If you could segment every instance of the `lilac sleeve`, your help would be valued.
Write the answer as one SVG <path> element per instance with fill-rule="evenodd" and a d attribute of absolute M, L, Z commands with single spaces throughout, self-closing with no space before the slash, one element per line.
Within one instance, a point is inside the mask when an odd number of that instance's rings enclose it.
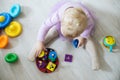
<path fill-rule="evenodd" d="M 94 27 L 95 26 L 94 21 L 91 15 L 90 14 L 86 16 L 88 16 L 88 24 L 86 29 L 85 30 L 80 36 L 84 38 L 88 38 L 91 34 L 92 31 Z"/>
<path fill-rule="evenodd" d="M 38 33 L 37 40 L 42 41 L 46 40 L 45 39 L 45 37 L 50 28 L 52 27 L 59 22 L 59 18 L 57 10 L 54 14 L 53 12 L 53 15 L 52 15 L 44 22 L 40 28 Z"/>

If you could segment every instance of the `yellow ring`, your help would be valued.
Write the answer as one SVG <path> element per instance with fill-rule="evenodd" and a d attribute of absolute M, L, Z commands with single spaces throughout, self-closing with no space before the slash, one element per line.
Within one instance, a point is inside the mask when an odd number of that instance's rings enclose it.
<path fill-rule="evenodd" d="M 20 23 L 16 21 L 12 21 L 5 29 L 5 33 L 9 36 L 12 37 L 16 37 L 21 34 L 22 30 L 22 27 Z"/>
<path fill-rule="evenodd" d="M 45 54 L 45 52 L 43 51 L 37 56 L 40 58 L 44 56 Z"/>

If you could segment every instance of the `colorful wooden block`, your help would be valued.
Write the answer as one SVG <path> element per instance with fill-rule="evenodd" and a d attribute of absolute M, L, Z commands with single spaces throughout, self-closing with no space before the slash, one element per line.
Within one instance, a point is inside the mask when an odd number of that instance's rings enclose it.
<path fill-rule="evenodd" d="M 57 65 L 51 62 L 49 62 L 46 68 L 51 71 L 53 72 L 55 70 L 56 66 Z"/>
<path fill-rule="evenodd" d="M 76 48 L 78 47 L 79 41 L 80 40 L 76 39 L 72 41 L 73 46 Z"/>
<path fill-rule="evenodd" d="M 66 54 L 65 56 L 65 60 L 64 61 L 68 62 L 72 62 L 72 60 L 73 56 L 69 54 Z"/>

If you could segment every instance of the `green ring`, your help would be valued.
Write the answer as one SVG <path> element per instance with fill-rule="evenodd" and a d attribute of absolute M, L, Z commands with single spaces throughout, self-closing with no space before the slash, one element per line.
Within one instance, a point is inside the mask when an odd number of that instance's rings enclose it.
<path fill-rule="evenodd" d="M 18 59 L 18 58 L 17 54 L 13 53 L 8 53 L 5 57 L 5 61 L 9 63 L 13 63 L 17 61 Z"/>

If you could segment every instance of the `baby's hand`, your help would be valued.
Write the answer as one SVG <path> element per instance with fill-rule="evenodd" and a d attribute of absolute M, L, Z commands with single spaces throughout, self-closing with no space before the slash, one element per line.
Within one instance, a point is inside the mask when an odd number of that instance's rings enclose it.
<path fill-rule="evenodd" d="M 77 48 L 78 47 L 79 47 L 83 45 L 85 45 L 86 41 L 86 38 L 84 38 L 80 36 L 74 39 L 78 39 L 79 41 Z"/>
<path fill-rule="evenodd" d="M 35 56 L 36 57 L 40 54 L 42 50 L 45 50 L 45 47 L 43 42 L 37 41 L 37 42 L 33 48 L 32 49 L 28 57 L 28 58 L 30 61 L 34 61 L 35 60 Z"/>
<path fill-rule="evenodd" d="M 35 54 L 36 57 L 40 54 L 42 50 L 45 50 L 45 47 L 43 42 L 40 42 L 38 41 L 35 48 L 36 51 Z"/>

